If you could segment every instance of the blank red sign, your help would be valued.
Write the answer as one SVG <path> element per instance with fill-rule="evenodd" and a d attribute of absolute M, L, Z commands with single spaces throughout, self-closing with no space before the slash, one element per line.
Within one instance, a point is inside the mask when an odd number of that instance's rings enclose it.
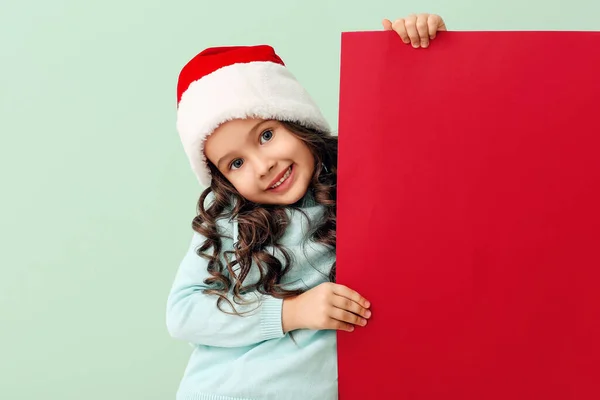
<path fill-rule="evenodd" d="M 373 317 L 367 327 L 339 335 L 339 373 L 340 399 L 483 400 L 552 399 L 600 400 L 600 32 L 442 32 L 427 50 L 404 45 L 394 32 L 343 33 L 342 41 L 339 144 L 338 241 L 338 281 L 360 292 L 372 302 Z"/>

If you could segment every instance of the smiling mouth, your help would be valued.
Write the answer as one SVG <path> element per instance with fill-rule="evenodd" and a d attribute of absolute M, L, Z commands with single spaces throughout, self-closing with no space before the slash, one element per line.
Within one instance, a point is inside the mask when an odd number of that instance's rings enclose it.
<path fill-rule="evenodd" d="M 275 183 L 268 188 L 270 189 L 274 189 L 278 187 L 288 179 L 290 175 L 292 170 L 292 166 L 290 166 L 282 177 Z"/>

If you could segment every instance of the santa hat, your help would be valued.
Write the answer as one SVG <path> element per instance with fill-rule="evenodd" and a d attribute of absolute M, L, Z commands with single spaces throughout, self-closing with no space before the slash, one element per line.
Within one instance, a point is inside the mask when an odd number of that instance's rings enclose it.
<path fill-rule="evenodd" d="M 202 186 L 209 186 L 211 179 L 204 151 L 204 141 L 220 124 L 233 119 L 256 118 L 297 122 L 307 127 L 326 132 L 330 129 L 328 124 L 313 100 L 288 69 L 270 45 L 209 48 L 198 54 L 184 66 L 180 73 L 177 88 L 177 129 L 193 170 Z"/>

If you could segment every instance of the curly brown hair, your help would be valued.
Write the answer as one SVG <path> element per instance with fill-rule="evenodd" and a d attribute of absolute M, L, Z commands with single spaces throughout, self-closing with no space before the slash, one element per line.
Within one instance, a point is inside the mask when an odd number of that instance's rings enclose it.
<path fill-rule="evenodd" d="M 292 207 L 299 209 L 299 204 L 289 205 L 267 205 L 254 203 L 242 197 L 235 188 L 211 162 L 207 161 L 212 177 L 211 186 L 202 192 L 197 205 L 197 216 L 193 219 L 192 228 L 207 239 L 196 251 L 199 256 L 208 260 L 207 269 L 211 276 L 204 281 L 208 288 L 205 293 L 218 296 L 217 305 L 223 312 L 223 302 L 227 303 L 236 315 L 235 307 L 227 296 L 233 290 L 233 302 L 240 304 L 244 303 L 243 294 L 254 291 L 280 298 L 287 298 L 301 294 L 304 289 L 286 290 L 281 284 L 281 280 L 291 267 L 291 258 L 279 241 L 285 233 L 289 220 L 286 209 Z M 317 131 L 293 122 L 280 121 L 283 126 L 306 144 L 314 157 L 315 165 L 314 172 L 308 189 L 312 194 L 316 203 L 325 207 L 324 214 L 318 226 L 314 227 L 310 236 L 313 241 L 323 244 L 334 253 L 336 245 L 336 199 L 338 138 L 330 133 Z M 236 218 L 238 225 L 238 237 L 233 250 L 227 250 L 222 254 L 223 248 L 221 238 L 225 237 L 218 231 L 216 220 L 223 217 Z M 260 278 L 256 283 L 249 285 L 242 284 L 252 268 L 253 264 L 258 268 Z M 266 250 L 267 245 L 277 249 L 283 256 L 284 264 L 270 252 Z M 334 260 L 329 275 L 329 281 L 335 281 L 336 264 Z M 205 209 L 205 201 L 211 192 L 215 197 Z M 224 256 L 225 264 L 220 256 Z"/>

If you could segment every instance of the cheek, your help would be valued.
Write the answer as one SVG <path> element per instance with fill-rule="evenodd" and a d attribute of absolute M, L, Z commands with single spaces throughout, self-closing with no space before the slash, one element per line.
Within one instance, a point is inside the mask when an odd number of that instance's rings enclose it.
<path fill-rule="evenodd" d="M 304 145 L 300 150 L 299 148 L 299 154 L 301 155 L 301 159 L 303 163 L 307 166 L 311 173 L 314 169 L 314 158 L 308 147 Z"/>
<path fill-rule="evenodd" d="M 250 173 L 249 169 L 242 171 L 238 171 L 230 176 L 229 180 L 238 191 L 241 194 L 247 193 L 252 190 L 253 184 L 254 182 L 251 176 L 251 172 Z"/>
<path fill-rule="evenodd" d="M 314 162 L 311 154 L 310 160 L 307 160 L 308 165 L 307 170 L 307 179 L 311 179 L 314 173 Z"/>

